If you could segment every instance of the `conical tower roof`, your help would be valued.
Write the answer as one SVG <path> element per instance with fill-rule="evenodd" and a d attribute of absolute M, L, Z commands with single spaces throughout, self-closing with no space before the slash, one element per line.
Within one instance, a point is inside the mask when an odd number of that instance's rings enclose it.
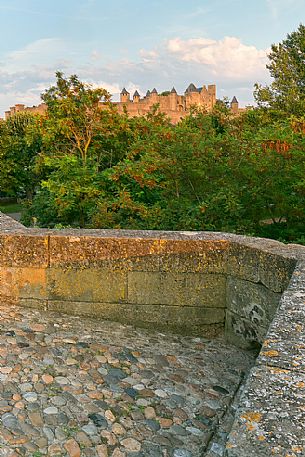
<path fill-rule="evenodd" d="M 238 103 L 238 101 L 236 97 L 237 96 L 234 96 L 231 102 L 232 103 Z"/>
<path fill-rule="evenodd" d="M 133 97 L 140 97 L 140 95 L 137 90 L 136 90 L 133 95 Z"/>
<path fill-rule="evenodd" d="M 146 95 L 146 97 L 149 97 L 150 93 L 151 93 L 150 90 L 147 90 Z"/>
<path fill-rule="evenodd" d="M 122 95 L 128 95 L 129 93 L 126 89 L 125 87 L 124 87 L 121 92 Z"/>
<path fill-rule="evenodd" d="M 157 88 L 154 88 L 151 93 L 154 94 L 158 94 L 157 90 L 155 89 Z"/>
<path fill-rule="evenodd" d="M 197 90 L 194 84 L 192 83 L 191 83 L 186 90 L 185 93 L 196 92 L 197 92 Z"/>
<path fill-rule="evenodd" d="M 176 89 L 173 87 L 171 91 L 171 93 L 177 94 Z"/>

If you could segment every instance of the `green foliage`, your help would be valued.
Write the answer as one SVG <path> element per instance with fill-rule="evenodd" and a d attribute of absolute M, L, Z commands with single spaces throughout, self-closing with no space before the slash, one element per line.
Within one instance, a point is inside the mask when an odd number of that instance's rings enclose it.
<path fill-rule="evenodd" d="M 262 86 L 256 83 L 255 90 L 255 97 L 260 106 L 267 106 L 290 114 L 301 115 L 304 113 L 305 101 L 305 26 L 300 24 L 299 28 L 295 31 L 287 35 L 287 38 L 277 45 L 273 43 L 269 57 L 269 63 L 267 67 L 273 80 L 270 86 Z"/>
<path fill-rule="evenodd" d="M 19 112 L 7 120 L 0 123 L 0 192 L 7 195 L 16 196 L 25 196 L 29 197 L 33 194 L 37 180 L 36 175 L 33 170 L 33 163 L 40 150 L 40 138 L 36 137 L 31 140 L 27 137 L 27 133 L 36 121 L 36 116 L 26 112 Z"/>
<path fill-rule="evenodd" d="M 103 133 L 100 122 L 103 116 L 101 102 L 106 103 L 110 100 L 110 95 L 105 89 L 99 88 L 95 89 L 87 84 L 83 83 L 73 74 L 66 80 L 61 72 L 56 73 L 57 80 L 56 85 L 47 90 L 42 96 L 42 100 L 46 103 L 48 110 L 48 114 L 42 126 L 44 142 L 44 147 L 51 148 L 53 154 L 55 146 L 59 154 L 68 152 L 79 156 L 84 164 L 85 164 L 96 143 L 103 137 Z"/>
<path fill-rule="evenodd" d="M 0 203 L 0 212 L 7 214 L 22 212 L 23 210 L 23 205 L 19 203 L 15 203 L 3 204 Z"/>
<path fill-rule="evenodd" d="M 1 190 L 15 194 L 28 187 L 35 194 L 27 200 L 23 222 L 29 225 L 48 227 L 72 227 L 180 230 L 216 230 L 271 237 L 284 241 L 304 243 L 305 205 L 305 120 L 302 116 L 288 115 L 273 107 L 252 109 L 239 116 L 233 116 L 226 101 L 218 102 L 210 114 L 195 108 L 175 126 L 154 106 L 148 115 L 131 118 L 126 114 L 118 114 L 115 105 L 110 104 L 107 92 L 81 83 L 75 75 L 67 79 L 59 72 L 56 84 L 42 95 L 49 108 L 46 115 L 13 118 L 0 124 Z"/>

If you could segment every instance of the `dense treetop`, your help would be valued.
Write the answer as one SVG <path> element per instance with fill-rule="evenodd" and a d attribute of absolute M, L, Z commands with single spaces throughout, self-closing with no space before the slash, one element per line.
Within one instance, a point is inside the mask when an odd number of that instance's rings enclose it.
<path fill-rule="evenodd" d="M 266 105 L 289 114 L 304 115 L 305 103 L 305 26 L 300 24 L 298 30 L 291 33 L 281 43 L 272 45 L 267 67 L 273 80 L 270 86 L 263 87 L 257 84 L 255 92 L 255 97 L 260 106 Z"/>

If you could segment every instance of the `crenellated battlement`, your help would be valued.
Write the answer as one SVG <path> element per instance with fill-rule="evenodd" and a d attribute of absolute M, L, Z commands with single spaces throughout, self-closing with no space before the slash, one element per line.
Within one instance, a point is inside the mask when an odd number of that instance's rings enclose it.
<path fill-rule="evenodd" d="M 188 115 L 193 107 L 201 109 L 207 112 L 211 111 L 216 103 L 216 85 L 212 85 L 197 87 L 192 82 L 186 89 L 183 95 L 179 95 L 174 87 L 171 90 L 160 93 L 159 94 L 155 87 L 152 91 L 148 90 L 142 98 L 136 89 L 131 99 L 131 94 L 124 88 L 121 90 L 119 102 L 112 102 L 117 106 L 119 113 L 127 112 L 129 116 L 134 117 L 148 114 L 156 104 L 159 106 L 159 111 L 167 115 L 173 123 L 177 123 L 181 119 Z M 36 106 L 27 107 L 23 104 L 18 103 L 5 112 L 5 119 L 21 111 L 26 111 L 34 113 L 42 114 L 47 111 L 47 106 L 43 103 Z M 233 114 L 237 114 L 242 110 L 235 96 L 231 102 L 230 107 Z"/>
<path fill-rule="evenodd" d="M 145 96 L 141 98 L 137 90 L 134 93 L 131 100 L 131 95 L 125 88 L 121 91 L 120 98 L 120 102 L 116 103 L 118 107 L 119 112 L 127 111 L 129 115 L 133 117 L 148 114 L 154 105 L 159 104 L 159 110 L 169 116 L 173 123 L 177 123 L 182 118 L 189 114 L 191 108 L 194 107 L 200 108 L 208 112 L 212 110 L 216 102 L 216 85 L 203 86 L 197 88 L 192 82 L 186 89 L 183 95 L 179 95 L 174 87 L 173 87 L 171 91 L 166 91 L 159 94 L 155 87 L 152 91 L 148 90 Z"/>

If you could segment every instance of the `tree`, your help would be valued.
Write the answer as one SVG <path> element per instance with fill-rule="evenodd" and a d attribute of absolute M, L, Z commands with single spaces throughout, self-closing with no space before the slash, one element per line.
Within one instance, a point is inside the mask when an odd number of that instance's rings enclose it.
<path fill-rule="evenodd" d="M 36 122 L 37 116 L 27 112 L 19 112 L 0 123 L 0 191 L 15 197 L 31 197 L 33 193 L 37 180 L 33 168 L 34 159 L 39 154 L 41 138 L 38 136 L 31 138 L 27 137 L 28 132 Z"/>
<path fill-rule="evenodd" d="M 99 196 L 104 194 L 105 181 L 103 173 L 107 168 L 116 164 L 125 154 L 133 134 L 130 130 L 127 116 L 118 114 L 115 106 L 110 103 L 110 95 L 104 88 L 94 88 L 88 84 L 81 82 L 75 74 L 66 79 L 62 73 L 56 72 L 57 81 L 55 85 L 45 91 L 42 97 L 47 106 L 46 115 L 42 116 L 31 131 L 32 137 L 42 136 L 41 153 L 36 161 L 36 170 L 40 176 L 40 184 L 23 222 L 30 223 L 33 216 L 41 226 L 58 224 L 88 226 Z M 44 203 L 48 208 L 48 214 L 43 210 Z"/>
<path fill-rule="evenodd" d="M 81 82 L 75 74 L 66 79 L 60 71 L 55 74 L 57 78 L 56 85 L 48 89 L 41 97 L 47 106 L 48 112 L 44 125 L 45 129 L 45 139 L 49 141 L 53 151 L 57 147 L 57 153 L 65 153 L 69 152 L 78 155 L 84 165 L 93 146 L 93 141 L 97 139 L 100 121 L 103 113 L 100 103 L 102 102 L 106 103 L 110 101 L 110 95 L 104 88 L 93 88 L 88 84 Z"/>
<path fill-rule="evenodd" d="M 270 86 L 262 86 L 256 83 L 254 95 L 256 100 L 260 106 L 268 106 L 286 113 L 300 115 L 304 114 L 305 104 L 305 26 L 300 24 L 299 28 L 295 31 L 287 35 L 287 38 L 280 43 L 272 45 L 270 54 L 268 55 L 269 61 L 267 67 L 273 80 Z"/>

